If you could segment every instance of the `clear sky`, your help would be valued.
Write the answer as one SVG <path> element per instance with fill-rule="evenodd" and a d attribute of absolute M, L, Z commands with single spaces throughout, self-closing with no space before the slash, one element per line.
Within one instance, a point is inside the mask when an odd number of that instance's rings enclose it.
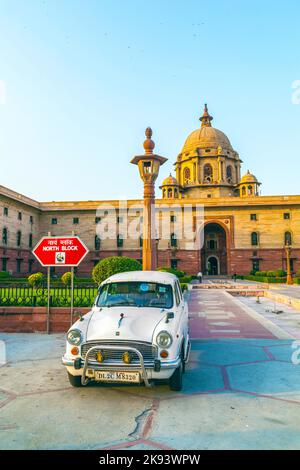
<path fill-rule="evenodd" d="M 1 184 L 38 200 L 85 200 L 141 197 L 142 191 L 137 169 L 128 162 L 135 155 L 141 153 L 145 127 L 151 125 L 157 152 L 169 159 L 161 170 L 158 183 L 170 172 L 187 135 L 199 126 L 198 118 L 206 101 L 214 118 L 213 125 L 226 133 L 243 160 L 243 173 L 249 168 L 263 182 L 262 194 L 300 194 L 299 180 L 300 140 L 300 100 L 292 86 L 299 86 L 300 74 L 300 2 L 291 0 L 281 1 L 209 0 L 0 0 L 0 138 Z"/>

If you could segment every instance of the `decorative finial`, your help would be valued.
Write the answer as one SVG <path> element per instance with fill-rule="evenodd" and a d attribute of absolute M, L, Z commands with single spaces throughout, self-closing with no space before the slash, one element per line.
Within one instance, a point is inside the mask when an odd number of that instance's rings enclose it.
<path fill-rule="evenodd" d="M 201 127 L 211 127 L 211 122 L 213 119 L 213 117 L 209 115 L 207 104 L 205 103 L 204 107 L 204 111 L 202 116 L 198 119 L 201 121 Z"/>
<path fill-rule="evenodd" d="M 145 154 L 152 154 L 155 146 L 155 144 L 153 140 L 151 140 L 152 134 L 152 129 L 149 127 L 147 127 L 145 131 L 145 134 L 147 138 L 144 142 L 143 146 L 145 151 Z"/>

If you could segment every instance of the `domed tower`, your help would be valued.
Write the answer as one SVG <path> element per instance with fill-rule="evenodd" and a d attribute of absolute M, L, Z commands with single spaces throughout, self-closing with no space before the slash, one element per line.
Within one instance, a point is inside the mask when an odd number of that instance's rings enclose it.
<path fill-rule="evenodd" d="M 240 179 L 240 167 L 242 162 L 239 157 L 238 153 L 233 149 L 229 140 L 223 132 L 215 128 L 213 128 L 211 122 L 213 118 L 208 111 L 207 105 L 205 104 L 203 115 L 200 117 L 201 127 L 192 132 L 187 138 L 175 164 L 177 181 L 181 188 L 184 196 L 189 198 L 238 196 L 238 186 Z"/>
<path fill-rule="evenodd" d="M 180 196 L 180 188 L 177 179 L 173 177 L 170 172 L 170 175 L 166 178 L 164 180 L 161 186 L 160 185 L 160 189 L 162 189 L 162 199 L 179 198 Z"/>
<path fill-rule="evenodd" d="M 249 172 L 249 169 L 246 174 L 241 178 L 239 185 L 239 193 L 240 197 L 249 197 L 258 196 L 259 194 L 259 187 L 261 184 L 254 175 Z"/>

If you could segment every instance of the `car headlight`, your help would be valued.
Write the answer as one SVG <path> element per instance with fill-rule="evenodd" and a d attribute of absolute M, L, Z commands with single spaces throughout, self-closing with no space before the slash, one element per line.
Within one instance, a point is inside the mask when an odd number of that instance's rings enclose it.
<path fill-rule="evenodd" d="M 159 346 L 160 347 L 165 349 L 170 347 L 173 341 L 173 339 L 171 335 L 166 331 L 161 331 L 157 336 L 156 341 Z"/>
<path fill-rule="evenodd" d="M 79 345 L 82 341 L 82 334 L 80 330 L 74 329 L 75 330 L 70 330 L 67 335 L 67 341 L 72 345 Z"/>

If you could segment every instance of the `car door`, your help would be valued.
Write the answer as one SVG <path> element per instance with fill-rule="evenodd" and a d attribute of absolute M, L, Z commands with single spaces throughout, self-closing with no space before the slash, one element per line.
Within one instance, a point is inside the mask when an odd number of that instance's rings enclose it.
<path fill-rule="evenodd" d="M 179 323 L 178 333 L 183 340 L 184 338 L 185 344 L 188 337 L 188 312 L 187 305 L 184 299 L 179 282 L 177 280 L 174 286 L 175 290 L 175 294 L 177 306 L 177 311 L 180 318 Z"/>

